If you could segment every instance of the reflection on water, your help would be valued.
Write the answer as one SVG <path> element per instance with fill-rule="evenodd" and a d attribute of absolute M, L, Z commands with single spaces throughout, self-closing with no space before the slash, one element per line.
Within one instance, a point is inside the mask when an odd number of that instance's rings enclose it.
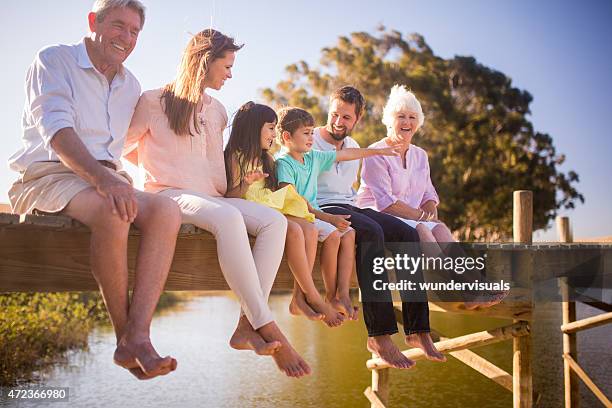
<path fill-rule="evenodd" d="M 227 343 L 235 325 L 239 310 L 237 302 L 230 296 L 216 294 L 197 297 L 179 309 L 158 316 L 153 320 L 152 339 L 161 354 L 172 354 L 180 362 L 177 371 L 167 376 L 144 382 L 134 379 L 127 371 L 113 365 L 114 336 L 110 328 L 98 328 L 91 334 L 89 351 L 71 353 L 67 363 L 43 375 L 42 386 L 70 387 L 70 403 L 53 403 L 52 407 L 72 406 L 135 407 L 163 406 L 258 407 L 370 407 L 362 392 L 370 384 L 371 376 L 364 364 L 369 355 L 365 348 L 366 332 L 362 321 L 347 324 L 337 329 L 329 329 L 321 323 L 293 317 L 286 312 L 290 295 L 272 295 L 270 303 L 279 324 L 295 347 L 310 364 L 314 372 L 312 376 L 298 380 L 287 378 L 279 372 L 271 359 L 257 356 L 250 352 L 232 350 Z M 512 405 L 512 394 L 456 360 L 450 357 L 447 363 L 419 361 L 416 369 L 391 374 L 392 387 L 390 407 L 508 407 Z M 446 335 L 453 336 L 473 331 L 505 325 L 506 321 L 432 313 L 431 324 Z M 581 363 L 589 358 L 606 362 L 592 375 L 609 396 L 610 378 L 605 366 L 610 362 L 609 329 L 600 327 L 594 348 L 579 355 Z M 511 373 L 511 341 L 478 349 L 478 353 Z M 556 352 L 546 354 L 547 361 L 539 361 L 534 371 L 545 371 L 544 378 L 537 381 L 552 390 L 560 385 L 562 372 L 550 369 L 561 354 Z M 558 328 L 559 313 L 551 308 L 538 329 L 547 328 L 542 335 L 549 339 L 547 347 L 556 348 L 555 339 L 560 339 Z M 560 389 L 543 399 L 544 406 L 562 406 Z M 583 390 L 584 406 L 596 406 L 587 391 Z M 536 350 L 540 357 L 544 355 L 542 350 Z M 11 402 L 10 406 L 21 406 Z"/>

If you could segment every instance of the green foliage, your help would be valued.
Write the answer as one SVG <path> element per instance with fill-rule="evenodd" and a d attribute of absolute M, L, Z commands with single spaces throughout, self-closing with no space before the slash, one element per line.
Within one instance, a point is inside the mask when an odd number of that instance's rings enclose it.
<path fill-rule="evenodd" d="M 53 362 L 67 350 L 86 347 L 89 333 L 96 323 L 110 323 L 101 295 L 97 292 L 84 292 L 82 293 L 22 293 L 0 294 L 0 386 L 12 385 L 32 379 L 30 373 Z M 184 300 L 189 299 L 189 295 L 178 295 L 172 292 L 164 292 L 159 301 L 157 310 L 170 307 Z"/>
<path fill-rule="evenodd" d="M 574 188 L 579 176 L 574 172 L 562 173 L 556 167 L 564 162 L 564 156 L 557 154 L 550 136 L 536 131 L 528 118 L 532 96 L 526 91 L 513 87 L 511 79 L 502 73 L 480 64 L 472 57 L 457 56 L 451 59 L 437 57 L 420 34 L 413 34 L 406 40 L 399 31 L 388 31 L 382 26 L 376 35 L 363 32 L 352 33 L 350 37 L 340 37 L 335 46 L 322 49 L 321 67 L 313 69 L 304 61 L 287 66 L 287 78 L 279 82 L 275 89 L 267 88 L 262 93 L 266 100 L 277 107 L 287 105 L 299 106 L 310 111 L 318 123 L 325 124 L 328 96 L 335 88 L 348 84 L 357 87 L 366 97 L 366 113 L 352 136 L 364 147 L 387 135 L 381 121 L 383 108 L 391 87 L 395 84 L 405 84 L 416 94 L 422 105 L 427 120 L 413 141 L 428 151 L 433 181 L 441 198 L 440 216 L 462 239 L 487 240 L 504 240 L 512 235 L 512 190 L 526 189 L 534 191 L 534 229 L 545 228 L 560 208 L 574 208 L 576 201 L 584 202 L 584 197 Z"/>
<path fill-rule="evenodd" d="M 86 301 L 81 295 L 72 293 L 55 293 L 45 294 L 16 293 L 0 295 L 0 385 L 14 384 L 20 379 L 27 379 L 32 371 L 44 365 L 62 352 L 75 347 L 84 347 L 87 343 L 87 337 L 92 324 L 100 313 L 101 303 L 94 297 Z"/>

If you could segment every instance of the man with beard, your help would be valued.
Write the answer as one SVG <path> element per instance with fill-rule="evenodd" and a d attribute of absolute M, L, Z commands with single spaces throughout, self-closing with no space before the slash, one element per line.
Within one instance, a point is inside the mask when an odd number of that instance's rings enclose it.
<path fill-rule="evenodd" d="M 367 348 L 394 367 L 404 369 L 414 366 L 414 362 L 403 355 L 391 339 L 391 335 L 398 332 L 390 291 L 376 294 L 373 290 L 374 280 L 388 281 L 386 274 L 376 275 L 372 270 L 374 258 L 385 257 L 385 243 L 416 243 L 411 246 L 417 248 L 418 236 L 416 230 L 395 217 L 367 208 L 356 207 L 356 190 L 352 187 L 358 179 L 359 161 L 336 162 L 330 170 L 319 175 L 317 202 L 321 210 L 331 214 L 346 215 L 356 232 L 357 256 L 357 275 L 362 294 L 364 318 L 368 333 Z M 363 115 L 365 104 L 364 98 L 358 90 L 350 86 L 345 86 L 332 93 L 330 97 L 327 124 L 314 130 L 314 148 L 320 150 L 339 150 L 347 148 L 359 148 L 358 144 L 349 134 Z M 428 303 L 422 293 L 420 299 L 408 299 L 402 295 L 402 312 L 406 344 L 423 350 L 428 359 L 435 361 L 446 361 L 445 357 L 436 349 L 430 336 Z M 411 277 L 421 280 L 421 270 Z"/>

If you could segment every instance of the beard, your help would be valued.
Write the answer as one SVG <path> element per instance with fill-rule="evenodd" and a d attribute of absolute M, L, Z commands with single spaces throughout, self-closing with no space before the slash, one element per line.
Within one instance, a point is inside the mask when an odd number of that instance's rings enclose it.
<path fill-rule="evenodd" d="M 335 133 L 332 126 L 328 126 L 327 129 L 326 129 L 332 138 L 337 141 L 341 141 L 348 136 L 349 129 L 346 129 L 345 127 L 345 131 L 341 134 Z"/>

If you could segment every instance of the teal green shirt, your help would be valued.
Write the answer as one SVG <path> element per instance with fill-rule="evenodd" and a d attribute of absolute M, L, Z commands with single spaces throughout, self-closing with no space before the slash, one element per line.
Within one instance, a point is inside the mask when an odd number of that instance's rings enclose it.
<path fill-rule="evenodd" d="M 311 204 L 313 208 L 320 209 L 316 203 L 317 191 L 317 181 L 320 173 L 330 170 L 336 160 L 336 151 L 326 151 L 312 150 L 304 155 L 304 163 L 299 162 L 294 159 L 286 152 L 277 157 L 276 168 L 278 183 L 289 183 L 294 185 L 298 193 L 306 199 Z"/>

